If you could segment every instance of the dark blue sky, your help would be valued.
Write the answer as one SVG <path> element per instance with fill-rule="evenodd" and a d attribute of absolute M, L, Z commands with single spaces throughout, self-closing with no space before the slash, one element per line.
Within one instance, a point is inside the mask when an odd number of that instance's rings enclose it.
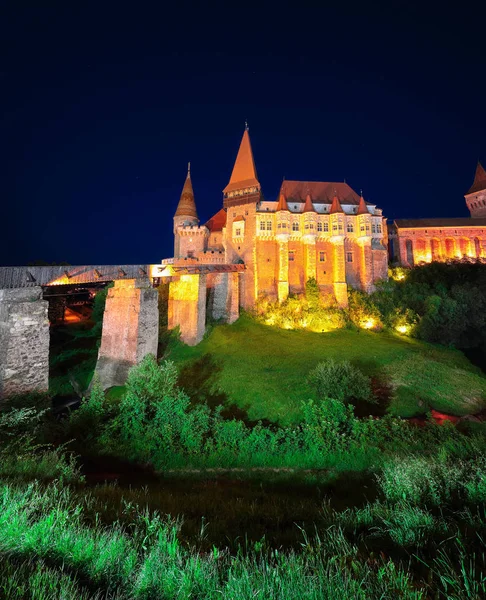
<path fill-rule="evenodd" d="M 477 158 L 486 159 L 486 46 L 484 40 L 486 12 L 465 1 L 449 13 L 443 4 L 398 2 L 384 4 L 345 2 L 315 9 L 302 3 L 245 5 L 241 3 L 212 4 L 211 13 L 203 3 L 131 3 L 131 9 L 120 3 L 24 2 L 18 0 L 0 5 L 0 77 L 1 203 L 0 264 L 24 264 L 32 260 L 67 261 L 73 264 L 156 262 L 172 253 L 172 220 L 190 159 L 197 206 L 202 223 L 222 206 L 222 190 L 227 182 L 247 118 L 259 176 L 266 198 L 275 199 L 283 176 L 289 179 L 337 181 L 344 180 L 382 208 L 388 218 L 467 216 L 463 195 L 472 182 Z"/>

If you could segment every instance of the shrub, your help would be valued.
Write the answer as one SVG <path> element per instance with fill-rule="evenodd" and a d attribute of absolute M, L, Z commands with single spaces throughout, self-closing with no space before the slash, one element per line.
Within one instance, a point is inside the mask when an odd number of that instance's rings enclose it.
<path fill-rule="evenodd" d="M 354 366 L 348 361 L 337 362 L 333 359 L 326 359 L 318 364 L 309 374 L 308 379 L 309 384 L 314 388 L 318 398 L 322 399 L 327 397 L 342 401 L 359 400 L 369 401 L 373 399 L 370 379 L 361 370 Z"/>

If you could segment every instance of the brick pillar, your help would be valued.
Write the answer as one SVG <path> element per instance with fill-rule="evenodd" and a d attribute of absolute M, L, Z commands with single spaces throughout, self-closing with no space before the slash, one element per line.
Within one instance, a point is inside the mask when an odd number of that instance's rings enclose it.
<path fill-rule="evenodd" d="M 399 254 L 399 258 L 398 262 L 404 267 L 413 267 L 413 266 L 408 259 L 407 248 L 407 238 L 399 237 L 398 240 Z M 413 242 L 411 239 L 410 242 L 412 245 L 412 257 L 413 255 Z"/>
<path fill-rule="evenodd" d="M 173 278 L 169 285 L 168 329 L 172 329 L 178 326 L 180 330 L 181 339 L 188 345 L 196 345 L 202 340 L 205 331 L 206 313 L 206 275 L 198 274 L 191 274 L 189 275 L 181 275 L 180 278 Z"/>
<path fill-rule="evenodd" d="M 341 238 L 333 240 L 333 283 L 334 293 L 338 304 L 342 307 L 346 307 L 348 303 L 348 299 L 346 279 L 345 268 L 345 258 L 344 239 Z"/>
<path fill-rule="evenodd" d="M 360 259 L 360 280 L 361 286 L 363 291 L 370 292 L 373 287 L 373 261 L 372 257 L 371 240 L 365 241 L 360 245 L 361 254 Z"/>
<path fill-rule="evenodd" d="M 287 299 L 289 292 L 288 270 L 289 266 L 288 261 L 288 240 L 283 242 L 279 242 L 278 249 L 278 286 L 277 293 L 279 302 L 283 302 Z"/>
<path fill-rule="evenodd" d="M 158 292 L 151 287 L 148 281 L 130 280 L 115 281 L 114 287 L 109 289 L 103 318 L 102 336 L 96 369 L 103 389 L 113 386 L 125 384 L 129 368 L 138 363 L 148 354 L 157 355 L 159 314 L 158 309 Z"/>
<path fill-rule="evenodd" d="M 305 241 L 304 245 L 305 273 L 306 281 L 312 278 L 316 278 L 316 252 L 315 237 L 310 241 Z"/>
<path fill-rule="evenodd" d="M 0 399 L 30 392 L 47 392 L 48 388 L 49 360 L 49 335 L 48 302 L 42 299 L 42 287 L 19 289 L 8 289 L 0 290 Z"/>
<path fill-rule="evenodd" d="M 428 263 L 432 262 L 432 254 L 431 239 L 429 238 L 424 238 L 424 246 L 425 252 L 424 257 L 424 261 Z"/>

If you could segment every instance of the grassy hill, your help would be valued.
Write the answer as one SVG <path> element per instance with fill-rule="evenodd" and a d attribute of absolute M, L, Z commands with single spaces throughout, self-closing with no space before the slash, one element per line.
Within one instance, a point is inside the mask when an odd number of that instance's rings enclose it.
<path fill-rule="evenodd" d="M 299 420 L 301 401 L 313 397 L 306 380 L 309 371 L 323 358 L 330 357 L 340 360 L 348 359 L 374 379 L 375 388 L 379 388 L 390 413 L 406 417 L 424 413 L 432 408 L 451 414 L 462 415 L 474 413 L 486 407 L 486 377 L 459 352 L 391 334 L 342 329 L 327 333 L 315 333 L 304 331 L 284 330 L 258 323 L 244 315 L 235 324 L 214 326 L 199 346 L 189 347 L 181 343 L 172 344 L 167 355 L 177 363 L 181 371 L 181 384 L 189 393 L 211 401 L 233 403 L 247 411 L 250 419 L 267 419 L 285 424 Z"/>

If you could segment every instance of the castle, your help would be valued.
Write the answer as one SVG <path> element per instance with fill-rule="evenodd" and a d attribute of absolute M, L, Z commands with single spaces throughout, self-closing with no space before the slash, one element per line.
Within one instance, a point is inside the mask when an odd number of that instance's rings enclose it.
<path fill-rule="evenodd" d="M 315 278 L 322 293 L 333 294 L 340 306 L 346 306 L 348 286 L 367 291 L 373 290 L 375 282 L 387 277 L 387 228 L 381 209 L 367 201 L 344 182 L 325 182 L 283 181 L 277 200 L 271 201 L 264 198 L 255 165 L 248 128 L 246 126 L 229 182 L 223 191 L 223 207 L 203 225 L 199 223 L 189 168 L 174 219 L 174 258 L 170 262 L 175 266 L 224 264 L 228 265 L 241 264 L 245 267 L 239 279 L 239 305 L 246 309 L 254 307 L 257 300 L 263 296 L 275 301 L 284 301 L 289 294 L 303 293 L 308 279 Z M 208 289 L 212 285 L 208 278 Z"/>

